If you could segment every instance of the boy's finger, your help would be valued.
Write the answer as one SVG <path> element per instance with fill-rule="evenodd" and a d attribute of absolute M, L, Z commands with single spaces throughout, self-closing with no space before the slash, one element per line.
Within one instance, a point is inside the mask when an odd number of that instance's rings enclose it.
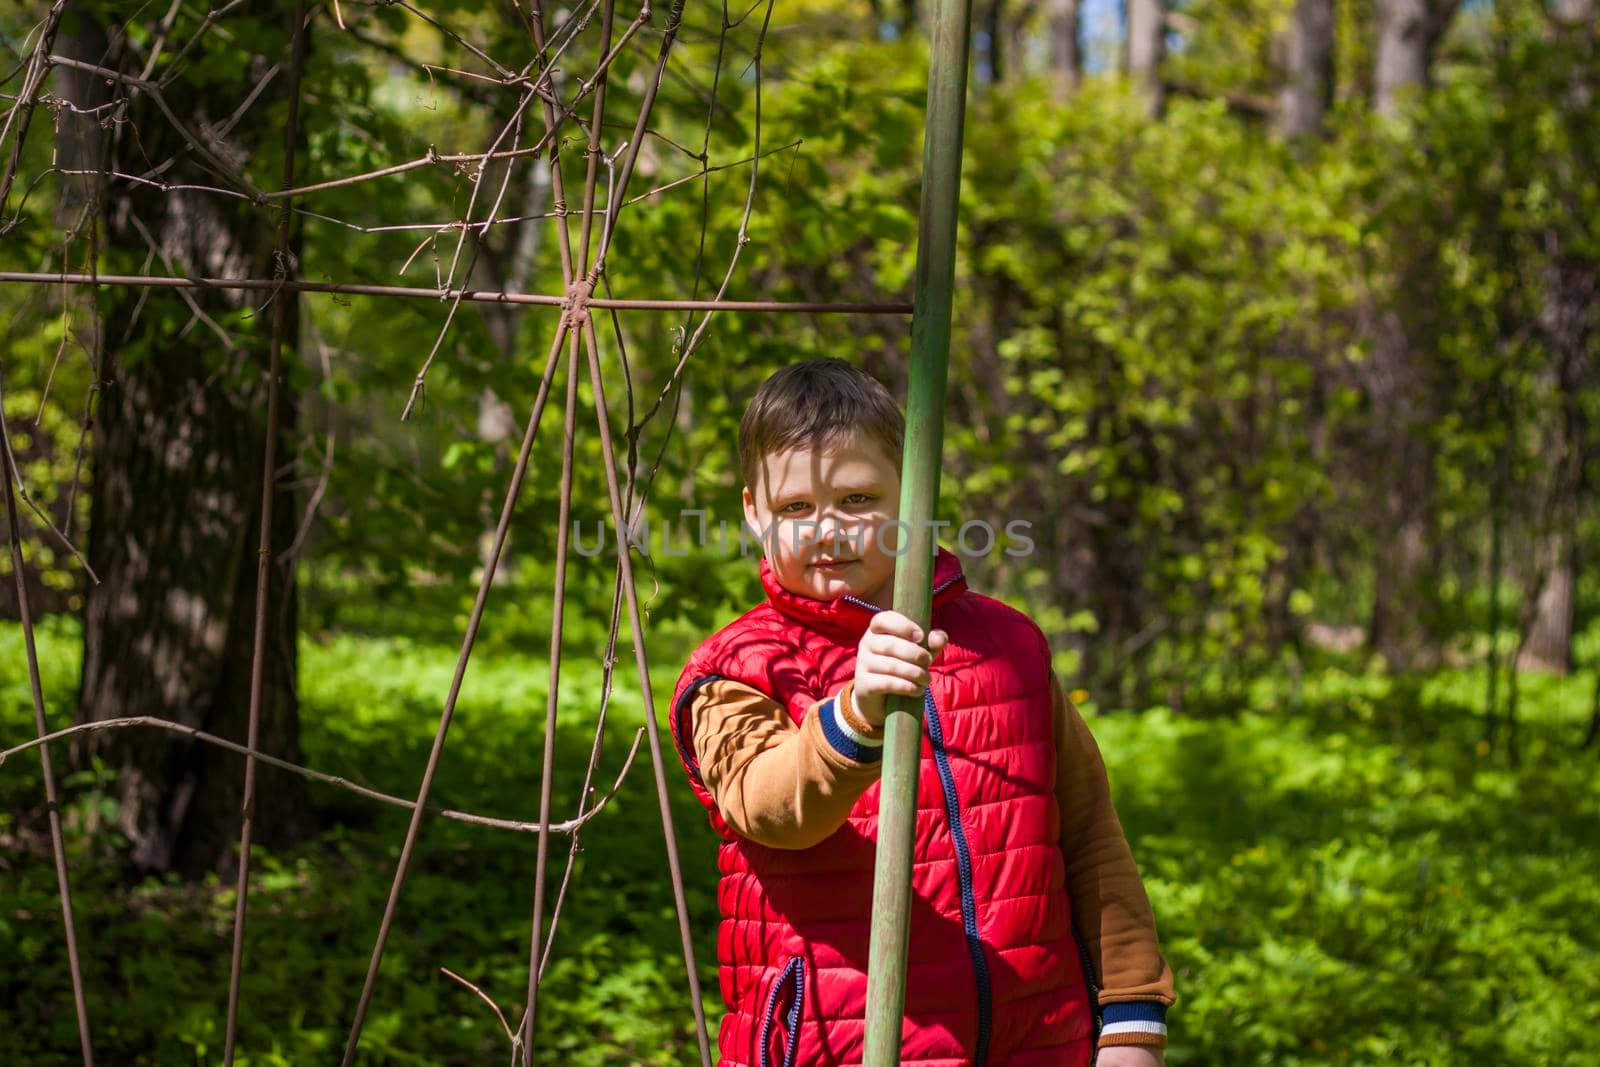
<path fill-rule="evenodd" d="M 874 635 L 866 646 L 867 650 L 875 654 L 892 657 L 899 660 L 926 665 L 931 662 L 932 656 L 930 651 L 911 641 L 890 635 Z"/>
<path fill-rule="evenodd" d="M 948 645 L 949 641 L 947 633 L 941 630 L 934 630 L 929 633 L 928 647 L 932 654 L 933 659 L 937 659 Z"/>
<path fill-rule="evenodd" d="M 864 665 L 866 673 L 870 676 L 879 679 L 901 679 L 914 682 L 927 672 L 924 668 L 893 657 L 874 655 L 867 660 Z"/>
<path fill-rule="evenodd" d="M 914 642 L 920 642 L 923 636 L 921 629 L 913 620 L 901 613 L 889 609 L 875 614 L 869 624 L 870 631 L 904 638 Z"/>
<path fill-rule="evenodd" d="M 920 697 L 925 688 L 926 684 L 920 684 L 917 680 L 901 678 L 884 678 L 881 692 L 887 695 L 897 695 L 911 697 Z"/>
<path fill-rule="evenodd" d="M 921 688 L 927 686 L 927 669 L 896 658 L 875 655 L 864 663 L 867 674 L 883 680 L 887 683 L 897 680 L 909 682 Z"/>

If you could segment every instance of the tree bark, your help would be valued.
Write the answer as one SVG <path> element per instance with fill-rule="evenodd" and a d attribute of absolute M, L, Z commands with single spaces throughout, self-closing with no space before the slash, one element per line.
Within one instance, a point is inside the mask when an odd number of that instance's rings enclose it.
<path fill-rule="evenodd" d="M 1436 573 L 1431 547 L 1431 526 L 1425 504 L 1414 503 L 1404 481 L 1395 482 L 1383 494 L 1385 509 L 1383 529 L 1396 531 L 1397 537 L 1379 547 L 1375 577 L 1375 593 L 1369 640 L 1372 648 L 1382 655 L 1389 670 L 1400 671 L 1433 669 L 1441 661 L 1440 651 L 1432 625 L 1437 616 Z M 1415 473 L 1423 461 L 1419 455 L 1403 465 Z M 1405 475 L 1405 469 L 1398 469 L 1396 475 Z"/>
<path fill-rule="evenodd" d="M 1434 456 L 1426 430 L 1433 417 L 1434 388 L 1425 369 L 1434 362 L 1427 339 L 1437 336 L 1425 310 L 1413 310 L 1411 319 L 1392 309 L 1380 317 L 1376 327 L 1376 341 L 1365 376 L 1372 407 L 1370 469 L 1367 473 L 1375 519 L 1374 596 L 1368 638 L 1370 647 L 1382 655 L 1391 671 L 1430 669 L 1441 660 L 1436 628 L 1439 620 L 1438 552 L 1433 508 Z M 1430 292 L 1432 263 L 1419 258 L 1400 272 L 1402 292 Z"/>
<path fill-rule="evenodd" d="M 997 85 L 1005 78 L 1007 60 L 1005 44 L 1005 0 L 987 0 L 981 14 L 984 37 L 986 41 L 985 49 L 980 54 L 980 72 L 986 65 L 989 85 Z"/>
<path fill-rule="evenodd" d="M 1008 17 L 1004 18 L 1002 24 L 1005 41 L 1004 49 L 1007 65 L 1006 76 L 1014 82 L 1027 76 L 1027 58 L 1029 51 L 1028 43 L 1032 36 L 1029 29 L 1033 22 L 1039 0 L 1020 0 L 1010 9 Z"/>
<path fill-rule="evenodd" d="M 61 270 L 73 271 L 84 265 L 98 234 L 93 224 L 105 183 L 95 174 L 64 173 L 60 180 L 60 192 L 53 210 L 54 224 L 63 235 Z M 103 168 L 104 139 L 95 116 L 64 108 L 55 115 L 55 163 L 63 172 L 98 171 Z M 76 561 L 65 562 L 75 582 L 65 589 L 47 583 L 37 554 L 31 552 L 23 573 L 27 601 L 35 618 L 73 610 L 86 585 Z M 99 27 L 66 9 L 52 49 L 56 54 L 95 63 L 105 53 L 105 38 Z M 42 430 L 25 434 L 26 444 L 13 440 L 14 457 L 21 470 L 41 459 L 56 463 L 63 448 L 70 456 L 75 444 L 73 435 L 55 436 Z M 58 68 L 54 74 L 60 94 L 88 109 L 110 99 L 104 80 L 70 68 Z M 92 298 L 86 291 L 63 290 L 61 298 L 67 305 L 74 332 L 87 345 L 92 345 L 94 326 Z M 49 501 L 36 500 L 58 530 L 73 531 L 75 523 L 69 512 L 71 494 L 64 489 Z M 0 581 L 0 618 L 20 619 L 20 607 L 14 581 Z M 59 542 L 24 523 L 24 540 L 49 547 L 61 567 Z M 20 322 L 10 322 L 0 346 L 2 351 Z M 65 398 L 58 382 L 51 395 L 58 400 Z M 67 358 L 66 340 L 60 358 Z"/>
<path fill-rule="evenodd" d="M 1551 9 L 1556 19 L 1572 28 L 1580 28 L 1594 19 L 1596 8 L 1595 0 L 1552 0 Z"/>
<path fill-rule="evenodd" d="M 1600 265 L 1566 253 L 1564 237 L 1553 231 L 1545 235 L 1550 261 L 1546 269 L 1546 287 L 1541 326 L 1551 355 L 1560 409 L 1549 454 L 1553 460 L 1548 532 L 1538 550 L 1544 556 L 1538 569 L 1545 577 L 1539 589 L 1531 590 L 1533 619 L 1517 667 L 1567 673 L 1573 666 L 1572 646 L 1575 592 L 1578 574 L 1578 529 L 1583 503 L 1587 447 L 1583 392 L 1590 376 L 1589 350 L 1596 331 L 1596 302 L 1600 297 Z"/>
<path fill-rule="evenodd" d="M 1373 410 L 1374 467 L 1368 476 L 1377 500 L 1375 587 L 1369 641 L 1394 670 L 1427 669 L 1439 663 L 1439 551 L 1435 534 L 1433 451 L 1427 432 L 1435 416 L 1437 386 L 1429 374 L 1438 361 L 1435 346 L 1440 330 L 1434 318 L 1439 269 L 1437 243 L 1429 217 L 1419 217 L 1413 246 L 1401 251 L 1393 292 L 1407 297 L 1380 312 L 1374 325 L 1374 351 L 1366 372 Z M 1434 48 L 1459 0 L 1377 0 L 1379 35 L 1374 71 L 1375 108 L 1382 114 L 1397 115 L 1403 88 L 1426 85 Z"/>
<path fill-rule="evenodd" d="M 1551 225 L 1544 234 L 1545 266 L 1543 300 L 1539 325 L 1549 355 L 1560 415 L 1552 427 L 1546 454 L 1552 457 L 1548 525 L 1542 533 L 1537 571 L 1545 579 L 1530 592 L 1526 611 L 1532 616 L 1517 666 L 1566 674 L 1573 666 L 1572 644 L 1575 592 L 1578 579 L 1578 529 L 1586 485 L 1584 476 L 1588 455 L 1583 392 L 1592 385 L 1590 352 L 1600 318 L 1594 306 L 1600 295 L 1600 263 L 1574 248 L 1567 226 Z M 1551 6 L 1552 33 L 1573 35 L 1580 49 L 1558 107 L 1579 114 L 1589 106 L 1590 90 L 1586 79 L 1578 75 L 1593 59 L 1594 0 L 1554 0 Z M 1552 168 L 1558 189 L 1574 189 L 1580 182 L 1569 159 L 1558 159 Z M 1569 193 L 1567 215 L 1575 220 L 1583 208 Z"/>
<path fill-rule="evenodd" d="M 1287 34 L 1284 83 L 1279 95 L 1278 117 L 1280 132 L 1287 138 L 1308 138 L 1322 135 L 1325 115 L 1333 100 L 1335 21 L 1334 0 L 1297 0 Z"/>
<path fill-rule="evenodd" d="M 1520 666 L 1566 674 L 1574 665 L 1572 645 L 1575 593 L 1579 576 L 1578 529 L 1585 492 L 1588 454 L 1583 392 L 1593 386 L 1591 353 L 1600 318 L 1595 305 L 1600 293 L 1600 262 L 1578 251 L 1566 226 L 1551 226 L 1545 234 L 1546 266 L 1541 328 L 1553 364 L 1561 414 L 1556 430 L 1554 478 L 1549 512 L 1552 520 L 1546 543 L 1540 547 L 1547 576 L 1542 588 L 1534 591 L 1533 618 Z M 1553 33 L 1571 35 L 1579 49 L 1561 99 L 1564 109 L 1573 114 L 1583 114 L 1590 107 L 1591 83 L 1581 72 L 1593 69 L 1595 0 L 1553 0 Z M 1556 165 L 1557 186 L 1572 189 L 1580 185 L 1572 160 L 1561 160 Z M 1583 209 L 1577 198 L 1569 193 L 1567 214 L 1575 220 Z"/>
<path fill-rule="evenodd" d="M 1161 76 L 1164 61 L 1167 15 L 1167 0 L 1127 0 L 1127 43 L 1125 54 L 1127 72 L 1135 82 L 1144 98 L 1150 117 L 1158 117 L 1164 112 L 1165 92 Z"/>
<path fill-rule="evenodd" d="M 1374 107 L 1381 115 L 1392 116 L 1397 114 L 1403 91 L 1412 87 L 1425 88 L 1429 83 L 1434 49 L 1459 4 L 1459 0 L 1377 0 L 1378 32 L 1374 65 Z"/>
<path fill-rule="evenodd" d="M 247 316 L 244 293 L 117 289 L 103 298 L 107 353 L 94 438 L 89 559 L 103 580 L 87 596 L 78 719 L 85 722 L 130 715 L 160 715 L 242 743 L 246 739 L 255 610 L 255 567 L 265 435 L 266 364 L 270 310 Z M 162 734 L 116 731 L 90 735 L 74 755 L 102 759 L 118 773 L 119 824 L 133 843 L 132 860 L 142 870 L 231 870 L 241 815 L 243 758 Z M 110 262 L 142 262 L 148 254 L 176 273 L 270 278 L 275 270 L 274 215 L 230 198 L 172 191 L 157 196 L 132 183 L 116 183 L 107 190 L 106 237 Z M 260 748 L 298 762 L 295 563 L 276 560 L 293 542 L 300 516 L 290 489 L 279 488 L 274 508 Z M 144 95 L 129 101 L 109 152 L 116 170 L 140 174 L 176 155 L 179 161 L 161 175 L 167 182 L 215 184 L 215 176 L 195 164 L 193 151 Z M 191 130 L 215 129 L 265 72 L 271 59 L 249 55 L 228 84 L 197 85 L 186 74 L 163 91 Z M 297 840 L 310 821 L 302 782 L 281 772 L 258 766 L 255 840 L 269 847 Z M 212 143 L 211 151 L 243 165 L 251 153 L 280 139 L 270 108 L 288 79 L 279 78 L 247 114 L 226 145 Z M 294 422 L 295 395 L 280 381 L 283 428 Z M 135 67 L 137 58 L 115 49 L 104 65 Z M 292 307 L 285 348 L 295 348 L 299 320 Z M 298 260 L 297 231 L 289 259 Z"/>
<path fill-rule="evenodd" d="M 1049 15 L 1050 64 L 1058 99 L 1066 99 L 1081 85 L 1083 74 L 1083 61 L 1081 37 L 1081 0 L 1051 0 Z"/>
<path fill-rule="evenodd" d="M 1546 577 L 1541 588 L 1533 593 L 1535 599 L 1531 607 L 1533 618 L 1527 638 L 1518 657 L 1517 669 L 1545 671 L 1565 676 L 1573 667 L 1572 646 L 1576 565 L 1576 546 L 1567 530 L 1559 530 L 1552 533 L 1539 550 L 1549 558 L 1548 566 L 1542 569 Z"/>
<path fill-rule="evenodd" d="M 546 229 L 552 223 L 540 217 L 549 210 L 553 186 L 550 166 L 541 160 L 521 164 L 518 178 L 525 191 L 522 197 L 524 221 L 504 227 L 506 242 L 503 248 L 493 244 L 493 233 L 474 238 L 481 243 L 474 261 L 474 283 L 490 290 L 519 292 L 528 291 L 533 283 Z M 477 425 L 478 440 L 493 445 L 498 459 L 508 464 L 514 460 L 512 451 L 520 434 L 514 409 L 489 386 L 480 392 Z M 477 308 L 501 361 L 509 366 L 517 360 L 518 327 L 523 320 L 518 308 L 508 305 L 482 304 Z M 497 498 L 487 489 L 479 503 L 484 528 L 477 541 L 480 566 L 487 569 L 495 538 Z M 505 544 L 492 583 L 503 587 L 514 580 L 516 557 L 513 538 Z M 497 167 L 485 186 L 497 187 L 505 172 Z M 565 218 L 552 224 L 566 226 Z M 500 165 L 518 166 L 520 161 Z M 499 118 L 508 122 L 509 114 Z"/>

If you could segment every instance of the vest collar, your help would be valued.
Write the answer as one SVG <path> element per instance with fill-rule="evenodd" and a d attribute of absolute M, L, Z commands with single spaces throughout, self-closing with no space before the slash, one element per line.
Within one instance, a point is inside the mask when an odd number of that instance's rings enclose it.
<path fill-rule="evenodd" d="M 780 613 L 797 622 L 810 627 L 853 637 L 865 632 L 872 616 L 880 609 L 852 596 L 846 595 L 830 600 L 820 600 L 790 592 L 779 583 L 765 555 L 760 559 L 760 580 L 769 600 Z M 934 563 L 932 605 L 934 609 L 965 591 L 967 587 L 958 555 L 938 545 Z"/>

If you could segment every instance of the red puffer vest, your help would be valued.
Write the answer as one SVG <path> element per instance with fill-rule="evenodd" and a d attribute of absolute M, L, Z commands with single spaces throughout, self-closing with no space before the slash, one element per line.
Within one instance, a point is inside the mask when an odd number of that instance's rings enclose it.
<path fill-rule="evenodd" d="M 1061 847 L 1047 641 L 1031 619 L 1002 603 L 967 590 L 957 556 L 940 547 L 935 566 L 932 624 L 948 633 L 951 642 L 930 675 L 920 771 L 902 1063 L 937 1067 L 1088 1067 L 1096 1024 L 1085 963 L 1072 928 Z M 769 599 L 709 638 L 693 653 L 676 686 L 670 719 L 680 758 L 719 835 L 720 987 L 728 1009 L 718 1038 L 722 1065 L 816 1067 L 861 1063 L 879 790 L 876 782 L 857 801 L 844 826 L 820 844 L 804 850 L 771 849 L 738 836 L 724 823 L 697 772 L 688 708 L 701 684 L 721 677 L 750 685 L 784 704 L 796 719 L 853 678 L 856 648 L 876 608 L 850 596 L 823 602 L 783 590 L 763 558 L 760 577 Z"/>

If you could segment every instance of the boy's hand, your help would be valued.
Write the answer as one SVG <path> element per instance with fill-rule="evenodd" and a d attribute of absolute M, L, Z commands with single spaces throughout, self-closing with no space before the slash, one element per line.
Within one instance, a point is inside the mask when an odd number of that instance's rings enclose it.
<path fill-rule="evenodd" d="M 1164 1050 L 1138 1046 L 1111 1046 L 1100 1049 L 1094 1062 L 1095 1067 L 1164 1067 Z"/>
<path fill-rule="evenodd" d="M 856 712 L 876 727 L 883 723 L 885 716 L 885 698 L 892 694 L 919 697 L 929 683 L 929 667 L 947 645 L 948 639 L 945 631 L 933 630 L 927 635 L 928 647 L 923 647 L 924 632 L 908 617 L 892 610 L 883 610 L 874 615 L 858 647 L 852 702 Z"/>

